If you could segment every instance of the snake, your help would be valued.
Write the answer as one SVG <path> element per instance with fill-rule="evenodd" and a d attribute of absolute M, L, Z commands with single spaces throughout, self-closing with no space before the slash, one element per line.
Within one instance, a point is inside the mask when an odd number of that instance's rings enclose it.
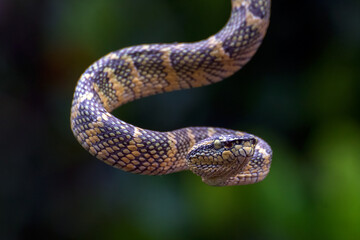
<path fill-rule="evenodd" d="M 115 117 L 111 112 L 120 106 L 134 100 L 161 93 L 204 86 L 216 83 L 232 75 L 244 66 L 253 56 L 261 44 L 269 26 L 271 0 L 231 0 L 231 17 L 220 31 L 204 40 L 190 43 L 166 43 L 137 45 L 111 52 L 98 60 L 88 67 L 78 80 L 73 97 L 70 120 L 72 132 L 79 143 L 92 155 L 109 165 L 127 172 L 146 175 L 161 175 L 188 170 L 201 177 L 203 182 L 212 186 L 226 186 L 251 184 L 262 181 L 269 174 L 272 157 L 272 150 L 268 143 L 259 137 L 246 132 L 216 127 L 190 127 L 164 132 L 145 129 L 130 124 Z"/>

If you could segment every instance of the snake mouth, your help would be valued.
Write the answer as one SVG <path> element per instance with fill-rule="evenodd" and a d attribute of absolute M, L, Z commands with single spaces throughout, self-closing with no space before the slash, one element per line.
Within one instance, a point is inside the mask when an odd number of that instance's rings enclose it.
<path fill-rule="evenodd" d="M 222 159 L 219 155 L 219 158 L 222 160 L 209 162 L 201 161 L 201 158 L 192 158 L 187 161 L 188 166 L 191 171 L 197 175 L 207 179 L 210 178 L 219 178 L 224 179 L 233 176 L 242 171 L 248 163 L 250 161 L 251 157 L 236 156 L 232 154 L 231 157 L 226 160 Z"/>

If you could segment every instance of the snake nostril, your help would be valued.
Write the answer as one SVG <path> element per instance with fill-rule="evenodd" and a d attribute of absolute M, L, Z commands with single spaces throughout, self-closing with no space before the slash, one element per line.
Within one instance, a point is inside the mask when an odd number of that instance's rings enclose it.
<path fill-rule="evenodd" d="M 225 142 L 224 145 L 226 148 L 232 148 L 234 145 L 234 143 L 232 142 Z"/>

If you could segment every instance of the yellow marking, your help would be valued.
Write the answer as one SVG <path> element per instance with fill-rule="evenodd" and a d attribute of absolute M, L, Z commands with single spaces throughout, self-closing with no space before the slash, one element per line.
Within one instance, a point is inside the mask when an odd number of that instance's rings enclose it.
<path fill-rule="evenodd" d="M 139 98 L 142 96 L 143 84 L 141 77 L 134 64 L 134 63 L 133 59 L 129 56 L 127 55 L 125 55 L 121 57 L 125 62 L 129 64 L 129 68 L 131 69 L 131 76 L 133 77 L 132 81 L 135 85 L 133 89 L 132 89 L 135 94 L 135 98 Z"/>
<path fill-rule="evenodd" d="M 130 163 L 130 160 L 126 157 L 122 157 L 121 160 L 126 163 Z"/>
<path fill-rule="evenodd" d="M 107 121 L 108 119 L 108 117 L 104 112 L 101 116 L 103 120 Z"/>
<path fill-rule="evenodd" d="M 186 44 L 187 43 L 179 43 L 175 45 L 173 45 L 173 48 L 179 49 L 183 51 L 185 51 L 183 49 Z"/>
<path fill-rule="evenodd" d="M 270 157 L 271 157 L 266 151 L 264 148 L 258 148 L 259 153 L 261 153 L 264 158 L 264 162 L 265 166 L 264 165 L 265 170 L 269 170 L 267 169 L 265 168 L 268 168 L 270 163 L 271 163 L 270 161 Z"/>
<path fill-rule="evenodd" d="M 139 165 L 141 163 L 139 161 L 135 160 L 134 159 L 131 163 L 135 165 Z"/>
<path fill-rule="evenodd" d="M 97 120 L 98 122 L 97 123 L 99 127 L 104 127 L 104 123 L 102 121 L 101 117 L 98 117 Z M 99 119 L 100 119 L 100 120 L 99 121 Z"/>
<path fill-rule="evenodd" d="M 107 157 L 110 155 L 108 151 L 105 149 L 104 148 L 101 152 Z"/>
<path fill-rule="evenodd" d="M 189 140 L 190 144 L 190 148 L 191 147 L 196 143 L 195 139 L 195 135 L 193 134 L 192 130 L 188 128 L 187 130 L 186 128 L 186 132 L 188 137 L 190 141 Z"/>
<path fill-rule="evenodd" d="M 109 165 L 113 165 L 115 162 L 115 160 L 110 157 L 111 158 L 106 159 L 104 162 Z"/>
<path fill-rule="evenodd" d="M 225 71 L 224 76 L 222 76 L 223 78 L 227 77 L 231 75 L 238 70 L 239 70 L 239 67 L 235 65 L 236 63 L 233 59 L 232 60 L 228 54 L 227 54 L 222 46 L 223 43 L 219 40 L 216 39 L 215 36 L 211 36 L 208 40 L 209 45 L 214 48 L 210 54 L 212 56 L 217 58 L 216 61 L 221 61 L 224 65 L 223 71 L 224 69 Z M 216 80 L 220 80 L 222 79 L 218 79 Z"/>
<path fill-rule="evenodd" d="M 170 47 L 164 48 L 160 51 L 163 53 L 161 57 L 161 58 L 163 61 L 163 66 L 166 68 L 163 70 L 167 75 L 165 78 L 169 85 L 164 88 L 166 90 L 165 91 L 169 92 L 180 89 L 179 80 L 178 76 L 177 76 L 176 72 L 172 66 L 170 57 L 171 53 L 171 48 Z"/>
<path fill-rule="evenodd" d="M 210 127 L 209 126 L 207 133 L 209 137 L 213 136 L 216 132 L 216 130 L 214 128 Z"/>
<path fill-rule="evenodd" d="M 93 143 L 91 144 L 95 144 L 101 140 L 96 136 L 93 136 L 88 139 Z"/>
<path fill-rule="evenodd" d="M 91 101 L 89 100 L 92 100 L 93 96 L 94 96 L 93 93 L 89 92 L 85 94 L 84 96 L 87 100 Z"/>
<path fill-rule="evenodd" d="M 253 150 L 253 148 L 251 147 L 243 147 L 244 151 L 245 151 L 247 156 L 250 156 Z"/>
<path fill-rule="evenodd" d="M 168 143 L 170 148 L 170 150 L 168 150 L 166 155 L 170 157 L 174 157 L 177 153 L 178 152 L 177 149 L 176 145 L 177 143 L 176 138 L 174 134 L 170 132 L 167 133 L 167 138 L 169 139 Z"/>
<path fill-rule="evenodd" d="M 89 139 L 87 139 L 85 140 L 87 145 L 90 146 L 92 145 Z"/>
<path fill-rule="evenodd" d="M 104 107 L 107 111 L 110 111 L 110 98 L 107 97 L 109 96 L 107 96 L 101 91 L 100 90 L 99 85 L 97 83 L 93 83 L 94 90 L 97 92 L 101 100 Z"/>
<path fill-rule="evenodd" d="M 133 155 L 136 157 L 139 157 L 141 155 L 140 152 L 136 151 L 133 151 L 132 154 Z"/>
<path fill-rule="evenodd" d="M 142 50 L 147 50 L 151 47 L 150 46 L 149 44 L 146 44 L 141 46 L 142 48 Z"/>
<path fill-rule="evenodd" d="M 134 135 L 133 133 L 134 138 L 135 138 L 140 139 L 138 137 L 142 135 L 142 133 L 141 133 L 139 128 L 138 127 L 134 127 Z M 137 141 L 135 139 L 133 140 Z M 140 141 L 141 143 L 141 138 Z"/>
<path fill-rule="evenodd" d="M 91 130 L 90 130 L 86 130 L 85 132 L 88 137 L 94 136 L 93 135 Z"/>
<path fill-rule="evenodd" d="M 129 145 L 127 148 L 131 151 L 136 151 L 137 149 L 138 148 L 134 145 Z"/>
<path fill-rule="evenodd" d="M 114 153 L 114 150 L 112 148 L 108 147 L 107 146 L 106 151 L 109 153 Z"/>
<path fill-rule="evenodd" d="M 139 143 L 143 142 L 142 141 L 141 138 L 135 137 L 134 136 L 134 141 L 137 143 L 138 147 L 143 146 L 145 145 Z"/>
<path fill-rule="evenodd" d="M 82 95 L 77 99 L 75 104 L 74 105 L 71 110 L 71 120 L 73 120 L 77 117 L 78 117 L 80 113 L 79 109 L 79 105 L 86 99 L 90 101 L 93 97 L 94 96 L 93 93 L 89 92 L 88 92 L 83 95 Z M 71 121 L 71 125 L 72 129 L 74 128 L 73 123 L 73 121 Z"/>
<path fill-rule="evenodd" d="M 193 87 L 198 87 L 206 85 L 208 85 L 211 83 L 207 80 L 206 76 L 207 76 L 212 79 L 214 78 L 214 77 L 210 75 L 203 71 L 201 68 L 197 70 L 192 74 L 192 78 L 196 80 L 197 81 L 191 81 L 192 88 Z M 218 80 L 217 78 L 216 80 Z"/>
<path fill-rule="evenodd" d="M 118 161 L 116 165 L 114 167 L 121 169 L 123 168 L 121 167 L 123 167 L 127 164 L 121 161 Z"/>
<path fill-rule="evenodd" d="M 247 5 L 246 2 L 247 1 L 241 0 L 232 0 L 232 8 L 240 7 L 246 5 Z"/>
<path fill-rule="evenodd" d="M 135 167 L 134 165 L 130 163 L 131 164 L 127 164 L 123 169 L 125 171 L 131 171 L 135 169 L 136 169 L 136 165 Z"/>
<path fill-rule="evenodd" d="M 125 90 L 123 84 L 118 80 L 116 75 L 114 69 L 110 68 L 105 68 L 104 71 L 107 75 L 109 79 L 109 81 L 112 85 L 112 89 L 114 89 L 116 94 L 117 100 L 119 102 L 115 103 L 114 102 L 114 106 L 110 106 L 113 108 L 109 110 L 111 111 L 118 106 L 124 104 L 124 103 L 129 100 L 125 98 Z"/>
<path fill-rule="evenodd" d="M 96 127 L 95 129 L 94 127 L 94 131 L 98 134 L 102 133 L 101 132 L 101 130 L 100 129 Z"/>
<path fill-rule="evenodd" d="M 96 157 L 101 160 L 104 160 L 106 157 L 104 153 L 102 152 L 98 152 L 97 156 Z"/>
<path fill-rule="evenodd" d="M 262 19 L 254 15 L 249 11 L 246 11 L 246 22 L 247 26 L 252 26 L 252 30 L 256 30 L 261 34 L 259 35 L 264 36 L 267 30 L 268 24 L 269 26 L 269 21 L 267 20 Z M 253 51 L 250 52 L 252 53 L 247 55 L 250 55 L 249 58 L 253 56 L 254 51 L 256 51 L 257 47 L 258 46 L 255 46 Z M 249 4 L 248 2 L 247 5 Z"/>
<path fill-rule="evenodd" d="M 111 59 L 109 60 L 114 60 L 119 59 L 119 56 L 116 54 L 112 52 L 110 53 L 104 57 Z"/>
<path fill-rule="evenodd" d="M 96 151 L 94 147 L 90 147 L 89 151 L 92 155 L 96 155 L 97 152 Z"/>
<path fill-rule="evenodd" d="M 244 136 L 246 134 L 243 132 L 239 132 L 239 131 L 235 133 L 237 136 Z"/>

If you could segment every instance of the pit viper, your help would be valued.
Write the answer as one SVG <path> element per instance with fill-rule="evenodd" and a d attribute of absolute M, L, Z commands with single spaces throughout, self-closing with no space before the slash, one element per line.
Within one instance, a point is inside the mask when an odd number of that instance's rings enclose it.
<path fill-rule="evenodd" d="M 272 149 L 263 139 L 245 132 L 215 127 L 191 127 L 165 132 L 153 131 L 134 126 L 115 117 L 110 112 L 116 108 L 133 100 L 160 93 L 203 86 L 218 82 L 233 74 L 245 65 L 255 53 L 263 40 L 269 23 L 271 0 L 232 0 L 231 16 L 227 23 L 219 32 L 205 40 L 192 43 L 148 44 L 133 46 L 109 53 L 91 65 L 81 76 L 75 88 L 71 110 L 71 129 L 78 142 L 95 157 L 112 166 L 127 172 L 149 175 L 162 175 L 189 169 L 201 178 L 204 183 L 215 186 L 245 185 L 255 183 L 264 179 L 269 172 L 272 159 Z"/>

